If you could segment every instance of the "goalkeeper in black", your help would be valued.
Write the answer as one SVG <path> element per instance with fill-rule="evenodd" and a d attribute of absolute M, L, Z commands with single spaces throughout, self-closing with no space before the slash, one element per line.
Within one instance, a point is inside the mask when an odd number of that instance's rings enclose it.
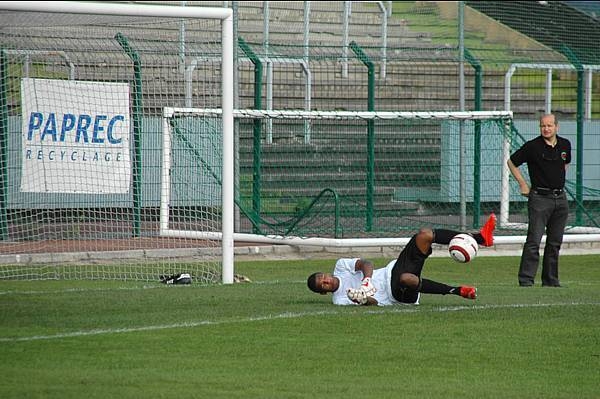
<path fill-rule="evenodd" d="M 307 280 L 308 287 L 311 291 L 322 294 L 332 293 L 332 302 L 337 305 L 376 305 L 383 306 L 401 304 L 418 304 L 421 293 L 445 295 L 452 294 L 469 299 L 476 299 L 477 291 L 475 287 L 467 286 L 451 286 L 421 277 L 421 273 L 426 259 L 432 254 L 432 243 L 447 245 L 454 236 L 460 232 L 444 229 L 431 229 L 423 228 L 416 234 L 412 236 L 410 240 L 400 253 L 397 259 L 389 262 L 385 268 L 375 269 L 371 261 L 359 258 L 343 258 L 337 260 L 333 273 L 316 272 L 310 275 Z M 480 246 L 493 246 L 493 234 L 496 224 L 496 216 L 492 213 L 478 234 L 471 234 Z"/>

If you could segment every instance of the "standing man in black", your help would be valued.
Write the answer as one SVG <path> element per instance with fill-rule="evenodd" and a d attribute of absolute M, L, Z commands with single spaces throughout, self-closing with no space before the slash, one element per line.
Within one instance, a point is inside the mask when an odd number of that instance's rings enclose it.
<path fill-rule="evenodd" d="M 523 248 L 518 276 L 519 286 L 533 286 L 539 263 L 539 250 L 542 237 L 546 231 L 546 241 L 542 264 L 542 286 L 555 287 L 560 287 L 558 268 L 559 253 L 569 212 L 568 203 L 564 189 L 567 166 L 571 161 L 571 145 L 568 139 L 558 136 L 558 122 L 554 114 L 545 114 L 540 119 L 540 136 L 527 142 L 523 146 L 513 153 L 507 163 L 512 174 L 519 184 L 521 195 L 528 197 L 528 229 L 526 241 Z M 531 186 L 528 185 L 518 167 L 526 162 L 528 168 Z"/>

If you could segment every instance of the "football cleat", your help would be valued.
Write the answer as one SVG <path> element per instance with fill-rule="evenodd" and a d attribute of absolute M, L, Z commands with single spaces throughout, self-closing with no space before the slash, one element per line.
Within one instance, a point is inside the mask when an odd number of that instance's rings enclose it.
<path fill-rule="evenodd" d="M 465 286 L 461 286 L 460 289 L 460 296 L 467 299 L 476 299 L 477 295 L 477 290 L 475 287 Z"/>
<path fill-rule="evenodd" d="M 496 217 L 494 213 L 491 213 L 488 219 L 481 229 L 480 233 L 484 241 L 482 245 L 486 247 L 489 247 L 493 245 L 493 233 L 495 229 L 496 225 Z"/>

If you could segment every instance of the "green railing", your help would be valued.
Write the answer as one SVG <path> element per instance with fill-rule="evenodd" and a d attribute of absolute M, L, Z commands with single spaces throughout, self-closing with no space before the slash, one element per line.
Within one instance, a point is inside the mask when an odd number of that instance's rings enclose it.
<path fill-rule="evenodd" d="M 143 111 L 142 98 L 142 62 L 138 53 L 131 47 L 127 38 L 122 33 L 117 33 L 114 38 L 133 62 L 133 101 L 132 110 L 133 132 L 134 149 L 133 164 L 133 183 L 132 187 L 133 207 L 133 237 L 139 237 L 141 232 L 141 186 L 142 182 L 141 147 L 141 120 Z"/>

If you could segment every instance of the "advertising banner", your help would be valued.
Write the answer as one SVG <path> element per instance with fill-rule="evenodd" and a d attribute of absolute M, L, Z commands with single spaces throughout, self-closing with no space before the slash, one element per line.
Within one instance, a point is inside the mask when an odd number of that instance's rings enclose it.
<path fill-rule="evenodd" d="M 21 85 L 22 105 L 22 165 L 21 192 L 110 194 L 129 192 L 131 179 L 129 92 L 129 85 L 125 83 L 115 83 L 24 78 Z"/>

